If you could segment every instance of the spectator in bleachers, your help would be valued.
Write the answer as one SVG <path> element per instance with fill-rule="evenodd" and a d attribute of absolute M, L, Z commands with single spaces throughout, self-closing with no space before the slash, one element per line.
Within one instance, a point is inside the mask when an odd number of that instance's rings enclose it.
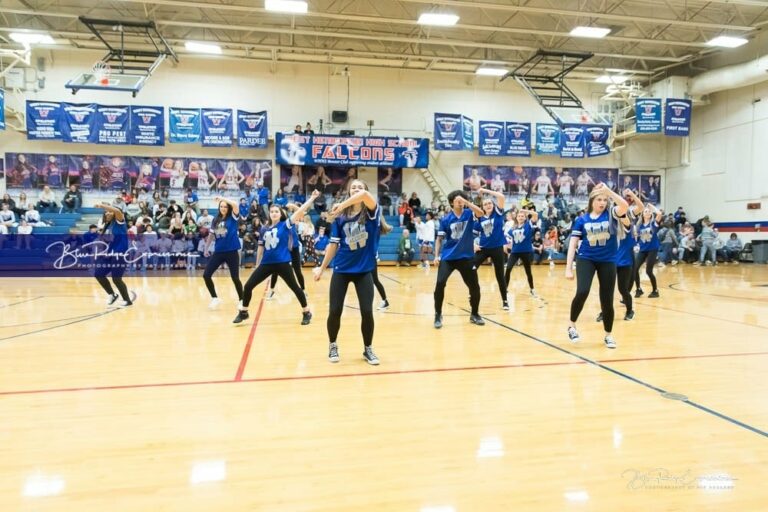
<path fill-rule="evenodd" d="M 708 216 L 707 216 L 700 220 L 701 226 L 701 230 L 697 237 L 697 241 L 701 242 L 701 247 L 699 259 L 697 263 L 693 263 L 699 265 L 703 264 L 710 265 L 717 265 L 715 242 L 718 237 L 718 232 L 710 221 Z M 707 260 L 707 255 L 711 256 L 711 260 Z"/>
<path fill-rule="evenodd" d="M 170 201 L 170 194 L 168 188 L 163 188 L 161 189 L 160 196 L 160 200 L 167 205 Z"/>
<path fill-rule="evenodd" d="M 312 130 L 312 126 L 308 121 L 304 130 L 304 134 L 308 135 L 312 135 L 315 133 L 313 129 Z"/>
<path fill-rule="evenodd" d="M 326 233 L 329 233 L 330 228 L 330 224 L 328 220 L 328 214 L 324 212 L 320 214 L 317 222 L 315 224 L 315 229 L 319 232 L 320 227 L 324 227 Z M 315 202 L 324 196 L 322 194 L 316 198 Z"/>
<path fill-rule="evenodd" d="M 288 202 L 288 201 L 284 194 L 283 189 L 279 188 L 274 198 L 274 204 L 282 208 L 285 208 Z"/>
<path fill-rule="evenodd" d="M 40 212 L 35 209 L 35 206 L 30 204 L 29 208 L 23 217 L 27 224 L 31 226 L 47 226 L 47 224 L 41 220 L 41 216 Z"/>
<path fill-rule="evenodd" d="M 183 234 L 184 230 L 181 214 L 177 212 L 173 214 L 170 221 L 168 229 L 168 233 L 173 237 L 179 236 Z"/>
<path fill-rule="evenodd" d="M 7 228 L 7 232 L 10 232 L 13 227 L 16 227 L 16 216 L 14 212 L 10 210 L 8 203 L 3 204 L 0 210 L 0 224 Z"/>
<path fill-rule="evenodd" d="M 719 251 L 725 262 L 730 263 L 739 264 L 739 257 L 743 248 L 743 244 L 736 233 L 731 233 L 723 249 Z"/>
<path fill-rule="evenodd" d="M 683 262 L 690 263 L 696 261 L 696 240 L 692 229 L 687 231 L 687 233 L 681 237 L 678 249 L 678 260 Z"/>
<path fill-rule="evenodd" d="M 203 209 L 200 216 L 198 217 L 197 222 L 198 227 L 203 228 L 209 229 L 213 221 L 213 217 L 209 214 L 207 209 Z"/>
<path fill-rule="evenodd" d="M 164 268 L 170 269 L 171 265 L 171 254 L 173 246 L 173 239 L 166 233 L 160 233 L 158 236 L 158 240 L 156 244 L 156 252 L 159 253 L 159 263 L 158 268 Z"/>
<path fill-rule="evenodd" d="M 184 232 L 185 236 L 192 235 L 196 235 L 198 231 L 198 227 L 194 215 L 194 211 L 190 209 L 184 215 L 182 220 L 184 228 Z"/>
<path fill-rule="evenodd" d="M 142 211 L 142 205 L 145 209 L 146 206 L 139 203 L 135 201 L 131 201 L 133 202 L 127 204 L 123 210 L 126 217 L 130 220 L 134 221 L 138 218 Z"/>
<path fill-rule="evenodd" d="M 397 266 L 400 266 L 404 262 L 406 266 L 410 266 L 415 252 L 412 246 L 412 243 L 410 239 L 410 233 L 408 229 L 404 229 L 399 242 L 398 253 Z"/>
<path fill-rule="evenodd" d="M 325 252 L 329 242 L 329 238 L 326 234 L 326 226 L 319 226 L 316 235 L 313 240 L 314 244 L 314 255 L 316 267 L 320 265 L 325 255 Z"/>
<path fill-rule="evenodd" d="M 150 207 L 152 206 L 152 195 L 146 187 L 141 187 L 143 188 L 138 189 L 138 193 L 136 197 L 138 202 L 143 202 Z"/>
<path fill-rule="evenodd" d="M 325 213 L 327 208 L 326 197 L 324 193 L 321 193 L 316 199 L 314 203 L 314 207 L 317 212 L 321 214 L 321 216 Z"/>
<path fill-rule="evenodd" d="M 255 264 L 256 260 L 256 253 L 258 246 L 256 240 L 251 233 L 246 233 L 243 238 L 243 242 L 242 251 L 243 255 L 241 263 L 241 266 L 245 267 L 248 262 Z"/>
<path fill-rule="evenodd" d="M 78 189 L 76 185 L 70 185 L 69 190 L 65 194 L 62 200 L 62 206 L 63 212 L 68 213 L 78 213 L 82 203 L 82 194 Z"/>
<path fill-rule="evenodd" d="M 263 218 L 265 219 L 269 217 L 270 192 L 264 185 L 262 180 L 257 181 L 257 192 L 259 204 L 264 214 Z"/>
<path fill-rule="evenodd" d="M 666 264 L 672 263 L 673 265 L 677 264 L 677 259 L 673 258 L 673 249 L 678 246 L 678 240 L 674 230 L 673 223 L 667 220 L 657 234 L 660 241 L 659 263 Z"/>
<path fill-rule="evenodd" d="M 33 226 L 29 224 L 26 220 L 22 219 L 21 222 L 17 228 L 16 243 L 16 249 L 21 249 L 23 244 L 27 250 L 31 250 L 32 236 Z"/>
<path fill-rule="evenodd" d="M 544 251 L 543 240 L 541 236 L 541 231 L 534 231 L 534 237 L 532 242 L 533 252 L 533 260 L 534 264 L 539 265 L 543 259 Z"/>
<path fill-rule="evenodd" d="M 300 124 L 298 124 L 295 126 L 294 133 L 297 134 L 303 134 L 303 132 L 302 128 Z"/>
<path fill-rule="evenodd" d="M 35 204 L 28 199 L 25 192 L 20 192 L 18 201 L 16 201 L 15 209 L 13 210 L 19 218 L 24 215 L 24 214 L 28 209 L 30 204 Z"/>
<path fill-rule="evenodd" d="M 8 229 L 4 224 L 0 224 L 0 250 L 2 250 L 4 244 L 8 234 L 9 234 L 9 230 Z"/>
<path fill-rule="evenodd" d="M 159 191 L 155 191 L 147 202 L 148 205 L 150 209 L 154 212 L 154 207 L 161 202 L 162 202 L 161 199 Z"/>
<path fill-rule="evenodd" d="M 408 203 L 412 210 L 413 215 L 421 215 L 421 201 L 418 197 L 416 192 L 413 192 L 410 199 L 409 199 Z"/>
<path fill-rule="evenodd" d="M 523 209 L 534 209 L 535 207 L 534 203 L 533 202 L 530 197 L 530 193 L 526 193 L 524 197 L 520 202 L 520 208 Z"/>
<path fill-rule="evenodd" d="M 413 211 L 407 199 L 406 198 L 406 194 L 402 194 L 400 202 L 398 207 L 399 221 L 400 226 L 410 228 L 412 223 Z"/>
<path fill-rule="evenodd" d="M 263 227 L 263 223 L 261 221 L 260 217 L 254 216 L 252 220 L 248 225 L 247 231 L 252 233 L 255 235 L 257 242 L 260 237 L 260 234 Z"/>
<path fill-rule="evenodd" d="M 37 205 L 37 209 L 42 212 L 54 213 L 58 210 L 57 204 L 55 200 L 55 195 L 48 185 L 45 185 L 40 193 L 39 198 Z"/>
<path fill-rule="evenodd" d="M 8 208 L 13 212 L 16 208 L 16 204 L 15 202 L 7 192 L 3 196 L 2 200 L 0 200 L 0 208 L 5 205 L 8 205 Z"/>
<path fill-rule="evenodd" d="M 198 200 L 199 202 L 198 196 L 194 190 L 190 187 L 187 187 L 184 196 L 184 202 L 187 207 L 193 209 L 197 215 L 198 209 Z"/>
<path fill-rule="evenodd" d="M 178 213 L 180 217 L 183 214 L 183 210 L 181 206 L 177 204 L 175 200 L 171 199 L 168 208 L 168 213 L 171 218 L 172 218 Z"/>
<path fill-rule="evenodd" d="M 387 213 L 391 216 L 394 215 L 394 207 L 391 198 L 388 194 L 384 194 L 379 197 L 379 204 L 381 207 L 383 213 Z"/>
<path fill-rule="evenodd" d="M 127 205 L 132 203 L 134 199 L 134 195 L 131 193 L 126 189 L 121 189 L 120 194 L 125 204 Z"/>

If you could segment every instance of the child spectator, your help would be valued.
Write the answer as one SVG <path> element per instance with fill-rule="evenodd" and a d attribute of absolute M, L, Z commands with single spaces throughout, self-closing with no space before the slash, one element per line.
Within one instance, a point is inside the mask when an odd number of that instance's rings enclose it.
<path fill-rule="evenodd" d="M 320 264 L 324 258 L 326 249 L 329 242 L 329 240 L 325 233 L 327 228 L 324 226 L 318 226 L 317 234 L 314 238 L 314 250 L 315 260 L 316 266 L 320 266 Z"/>
<path fill-rule="evenodd" d="M 405 265 L 410 267 L 415 252 L 412 246 L 412 243 L 410 239 L 410 233 L 408 229 L 403 229 L 402 236 L 399 242 L 398 253 L 397 265 L 400 266 L 400 264 L 405 263 Z"/>

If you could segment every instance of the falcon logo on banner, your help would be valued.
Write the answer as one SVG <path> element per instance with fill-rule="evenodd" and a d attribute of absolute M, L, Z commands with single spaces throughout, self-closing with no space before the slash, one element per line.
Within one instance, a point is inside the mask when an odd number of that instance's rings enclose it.
<path fill-rule="evenodd" d="M 473 119 L 466 117 L 462 116 L 461 121 L 462 119 L 463 147 L 464 150 L 472 151 L 474 148 L 474 123 Z"/>
<path fill-rule="evenodd" d="M 128 106 L 98 106 L 96 120 L 97 143 L 102 144 L 110 144 L 121 145 L 128 144 L 129 126 L 130 118 Z"/>
<path fill-rule="evenodd" d="M 560 152 L 561 138 L 561 128 L 556 124 L 536 124 L 536 154 L 557 154 Z"/>
<path fill-rule="evenodd" d="M 506 137 L 504 152 L 504 156 L 531 156 L 531 124 L 527 123 L 507 122 L 505 131 Z"/>
<path fill-rule="evenodd" d="M 502 156 L 503 146 L 504 148 L 505 123 L 493 121 L 479 121 L 479 156 Z"/>
<path fill-rule="evenodd" d="M 196 143 L 200 141 L 201 131 L 201 114 L 200 109 L 177 108 L 171 107 L 169 110 L 169 126 L 170 124 L 169 138 L 171 143 Z"/>
<path fill-rule="evenodd" d="M 456 151 L 462 150 L 464 145 L 462 116 L 459 114 L 446 114 L 436 113 L 434 116 L 434 124 L 435 150 Z"/>
<path fill-rule="evenodd" d="M 228 147 L 232 145 L 233 128 L 232 109 L 220 109 L 204 108 L 202 111 L 202 146 L 209 147 Z"/>
<path fill-rule="evenodd" d="M 563 158 L 584 158 L 585 154 L 584 146 L 585 148 L 585 129 L 583 125 L 563 125 L 560 150 L 560 156 Z"/>
<path fill-rule="evenodd" d="M 74 143 L 97 143 L 96 117 L 97 105 L 93 104 L 79 104 L 61 103 L 61 134 L 63 142 Z"/>
<path fill-rule="evenodd" d="M 32 101 L 27 100 L 26 106 L 27 140 L 52 140 L 61 139 L 62 135 L 60 129 L 61 107 L 61 103 Z"/>
<path fill-rule="evenodd" d="M 257 112 L 253 113 L 239 110 L 237 112 L 237 124 L 238 146 L 250 148 L 266 148 L 268 141 L 268 120 L 267 111 Z"/>
<path fill-rule="evenodd" d="M 130 144 L 136 145 L 153 146 L 165 146 L 164 121 L 164 107 L 144 106 L 134 106 L 130 108 L 131 117 L 130 126 Z"/>
<path fill-rule="evenodd" d="M 610 130 L 609 125 L 589 125 L 585 127 L 586 133 L 585 139 L 586 141 L 586 157 L 596 157 L 606 155 L 610 153 L 610 148 L 608 145 L 608 141 Z"/>
<path fill-rule="evenodd" d="M 4 100 L 5 95 L 4 90 L 0 88 L 0 130 L 6 130 L 5 115 L 4 111 L 5 107 L 5 98 Z"/>
<path fill-rule="evenodd" d="M 690 133 L 691 111 L 692 104 L 691 100 L 681 99 L 667 99 L 666 106 L 664 124 L 664 133 L 668 136 L 688 136 Z"/>
<path fill-rule="evenodd" d="M 657 133 L 661 132 L 662 119 L 661 100 L 650 98 L 638 98 L 635 105 L 636 119 L 636 133 Z"/>

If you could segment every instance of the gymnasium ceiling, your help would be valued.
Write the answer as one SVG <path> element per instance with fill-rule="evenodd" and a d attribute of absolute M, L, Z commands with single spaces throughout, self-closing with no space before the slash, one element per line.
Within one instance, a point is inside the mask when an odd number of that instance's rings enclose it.
<path fill-rule="evenodd" d="M 515 66 L 539 49 L 594 52 L 595 56 L 578 70 L 586 77 L 613 69 L 631 70 L 637 78 L 663 76 L 674 68 L 684 73 L 691 63 L 716 53 L 730 50 L 709 48 L 705 42 L 720 34 L 754 39 L 768 23 L 768 1 L 764 0 L 421 0 L 309 0 L 309 13 L 303 16 L 265 12 L 263 0 L 123 0 L 101 1 L 75 0 L 1 0 L 0 5 L 0 48 L 19 47 L 7 38 L 10 31 L 21 28 L 47 31 L 60 47 L 90 49 L 103 47 L 78 20 L 76 16 L 129 20 L 155 20 L 160 32 L 184 58 L 184 41 L 218 42 L 226 55 L 274 62 L 314 62 L 471 73 L 481 64 Z M 425 27 L 415 23 L 422 12 L 449 12 L 461 16 L 456 27 Z M 592 25 L 611 28 L 610 36 L 600 40 L 571 37 L 568 32 L 577 25 Z"/>

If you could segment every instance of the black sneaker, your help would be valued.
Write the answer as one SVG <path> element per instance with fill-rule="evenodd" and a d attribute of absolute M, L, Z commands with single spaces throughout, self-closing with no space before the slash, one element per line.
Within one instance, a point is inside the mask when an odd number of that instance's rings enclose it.
<path fill-rule="evenodd" d="M 374 352 L 371 346 L 368 346 L 364 348 L 363 356 L 367 363 L 371 365 L 379 365 L 380 361 Z"/>
<path fill-rule="evenodd" d="M 335 363 L 339 362 L 339 356 L 337 343 L 333 342 L 329 344 L 329 352 L 328 357 L 330 362 Z"/>
<path fill-rule="evenodd" d="M 635 314 L 633 310 L 626 313 L 624 319 L 626 321 L 632 320 L 633 319 Z"/>
<path fill-rule="evenodd" d="M 576 343 L 580 342 L 580 337 L 578 332 L 575 327 L 570 326 L 572 327 L 568 327 L 568 333 L 569 339 L 572 343 Z"/>
<path fill-rule="evenodd" d="M 641 297 L 644 293 L 642 289 L 638 288 L 635 293 L 635 298 L 637 298 Z"/>
<path fill-rule="evenodd" d="M 611 334 L 609 334 L 605 336 L 604 341 L 605 347 L 611 349 L 615 349 L 617 345 L 614 339 Z"/>
<path fill-rule="evenodd" d="M 481 316 L 477 315 L 470 315 L 470 322 L 479 326 L 481 326 L 485 325 L 485 321 L 484 320 Z"/>
<path fill-rule="evenodd" d="M 659 298 L 660 296 L 658 290 L 653 290 L 648 296 L 648 298 Z"/>
<path fill-rule="evenodd" d="M 234 318 L 233 323 L 237 324 L 241 323 L 249 318 L 249 314 L 247 310 L 239 310 L 237 315 L 235 319 Z"/>
<path fill-rule="evenodd" d="M 603 320 L 603 313 L 601 312 L 596 318 L 596 322 L 602 322 Z"/>
<path fill-rule="evenodd" d="M 437 330 L 438 329 L 442 328 L 443 324 L 442 323 L 442 315 L 436 313 L 435 316 L 434 322 L 434 326 Z"/>
<path fill-rule="evenodd" d="M 111 294 L 113 295 L 109 295 L 109 296 L 106 303 L 107 307 L 110 307 L 114 305 L 117 300 L 118 300 L 119 296 L 118 294 Z"/>
<path fill-rule="evenodd" d="M 302 318 L 301 325 L 309 325 L 313 314 L 309 311 L 302 313 Z"/>
<path fill-rule="evenodd" d="M 508 302 L 509 301 L 504 300 L 503 302 L 502 309 L 506 311 L 509 311 L 510 309 Z"/>

